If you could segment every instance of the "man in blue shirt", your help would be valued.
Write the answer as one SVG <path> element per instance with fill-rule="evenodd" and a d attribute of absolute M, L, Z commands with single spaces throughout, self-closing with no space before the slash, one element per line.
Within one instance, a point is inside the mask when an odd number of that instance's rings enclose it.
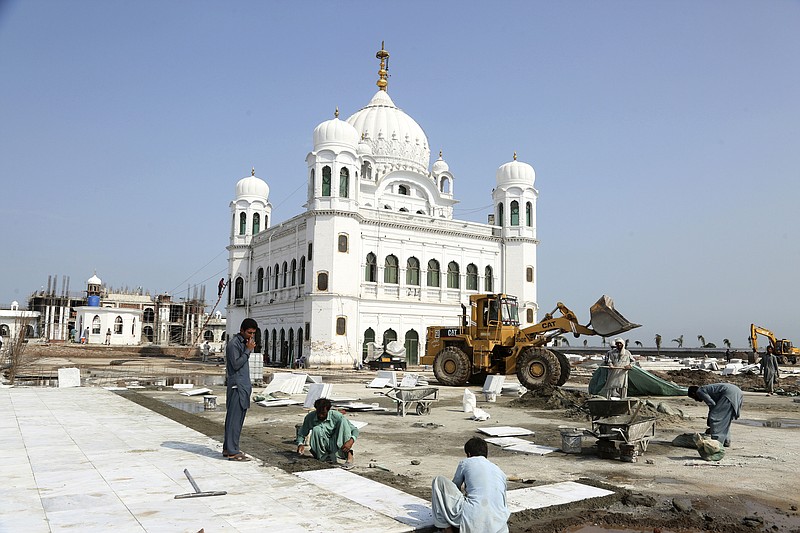
<path fill-rule="evenodd" d="M 226 351 L 226 376 L 227 384 L 225 430 L 223 448 L 223 456 L 235 461 L 247 461 L 251 460 L 239 449 L 239 441 L 246 413 L 249 407 L 252 390 L 249 367 L 249 357 L 255 346 L 254 336 L 257 329 L 257 322 L 250 318 L 245 318 L 240 327 L 240 332 L 233 336 L 227 344 Z"/>
<path fill-rule="evenodd" d="M 463 446 L 467 457 L 459 463 L 452 482 L 443 476 L 437 476 L 432 482 L 432 508 L 435 527 L 451 532 L 456 527 L 460 533 L 508 533 L 507 521 L 510 515 L 506 499 L 507 477 L 500 468 L 488 461 L 488 447 L 483 439 L 473 437 Z M 465 494 L 461 492 L 462 484 Z"/>
<path fill-rule="evenodd" d="M 726 447 L 730 447 L 730 427 L 733 420 L 739 418 L 743 401 L 742 391 L 735 385 L 727 383 L 716 383 L 702 386 L 689 386 L 688 391 L 688 396 L 696 401 L 706 403 L 709 408 L 707 420 L 708 428 L 706 432 Z"/>

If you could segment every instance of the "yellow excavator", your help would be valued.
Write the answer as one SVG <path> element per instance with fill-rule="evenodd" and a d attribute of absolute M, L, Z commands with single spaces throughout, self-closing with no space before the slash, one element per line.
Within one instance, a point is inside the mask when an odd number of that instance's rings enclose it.
<path fill-rule="evenodd" d="M 798 356 L 800 356 L 800 350 L 792 345 L 792 341 L 785 339 L 778 339 L 771 330 L 751 324 L 751 330 L 750 335 L 753 351 L 756 355 L 758 351 L 758 343 L 757 341 L 758 335 L 764 335 L 769 341 L 769 345 L 772 346 L 774 354 L 777 356 L 779 363 L 784 364 L 787 359 L 792 364 L 796 364 Z"/>
<path fill-rule="evenodd" d="M 517 298 L 506 294 L 481 294 L 470 296 L 470 314 L 462 304 L 461 326 L 431 326 L 427 328 L 426 352 L 419 362 L 424 365 L 432 365 L 435 376 L 440 383 L 451 386 L 462 386 L 467 383 L 482 384 L 486 376 L 492 374 L 516 374 L 521 384 L 530 390 L 547 386 L 562 386 L 570 376 L 570 364 L 565 355 L 545 349 L 545 345 L 555 337 L 564 333 L 571 333 L 576 337 L 583 335 L 599 335 L 605 337 L 619 334 L 640 326 L 628 321 L 614 309 L 612 299 L 603 295 L 590 309 L 591 319 L 589 325 L 581 325 L 573 312 L 560 302 L 539 323 L 520 329 Z"/>

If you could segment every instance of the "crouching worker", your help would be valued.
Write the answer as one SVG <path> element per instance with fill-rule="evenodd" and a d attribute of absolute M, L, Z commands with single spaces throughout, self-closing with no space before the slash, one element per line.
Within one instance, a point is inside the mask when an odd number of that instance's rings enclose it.
<path fill-rule="evenodd" d="M 742 391 L 735 385 L 727 383 L 717 383 L 701 386 L 689 386 L 688 391 L 688 396 L 696 401 L 706 403 L 709 408 L 707 419 L 708 428 L 705 432 L 728 448 L 731 442 L 730 429 L 732 421 L 739 418 L 743 401 Z"/>
<path fill-rule="evenodd" d="M 487 459 L 488 451 L 486 442 L 482 439 L 474 437 L 466 442 L 464 448 L 467 458 L 459 462 L 452 482 L 443 476 L 437 476 L 432 482 L 432 508 L 435 527 L 451 533 L 456 528 L 461 533 L 508 533 L 507 521 L 510 515 L 506 500 L 507 477 L 502 470 Z M 463 484 L 465 494 L 460 490 Z"/>
<path fill-rule="evenodd" d="M 304 419 L 303 423 L 297 430 L 296 436 L 297 452 L 302 455 L 305 451 L 305 440 L 310 435 L 309 443 L 312 456 L 321 461 L 337 463 L 337 458 L 345 459 L 345 464 L 341 467 L 348 469 L 353 467 L 354 456 L 352 448 L 359 433 L 358 429 L 342 414 L 336 410 L 331 410 L 332 403 L 330 399 L 324 398 L 318 398 L 314 404 L 315 411 L 308 414 Z"/>

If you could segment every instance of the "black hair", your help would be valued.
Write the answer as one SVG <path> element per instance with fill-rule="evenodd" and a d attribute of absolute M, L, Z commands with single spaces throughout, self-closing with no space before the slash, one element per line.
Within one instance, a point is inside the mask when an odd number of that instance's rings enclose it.
<path fill-rule="evenodd" d="M 688 394 L 687 392 L 688 397 L 692 398 L 696 398 L 697 396 L 697 392 L 699 388 L 698 386 L 693 385 L 688 387 Z"/>
<path fill-rule="evenodd" d="M 314 402 L 314 406 L 315 410 L 319 411 L 320 410 L 324 407 L 328 409 L 330 409 L 332 405 L 332 403 L 330 399 L 326 398 L 319 398 Z"/>
<path fill-rule="evenodd" d="M 250 318 L 245 318 L 242 322 L 240 327 L 240 331 L 244 331 L 248 329 L 258 329 L 257 323 L 254 319 Z"/>
<path fill-rule="evenodd" d="M 478 437 L 473 437 L 466 442 L 464 446 L 464 450 L 466 454 L 470 457 L 481 456 L 488 457 L 488 447 L 485 440 Z"/>

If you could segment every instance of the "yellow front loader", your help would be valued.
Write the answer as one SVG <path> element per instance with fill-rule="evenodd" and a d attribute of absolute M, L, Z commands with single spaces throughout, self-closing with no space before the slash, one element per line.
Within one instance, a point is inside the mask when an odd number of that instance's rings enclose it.
<path fill-rule="evenodd" d="M 419 363 L 432 366 L 437 380 L 444 385 L 459 386 L 469 383 L 480 384 L 488 374 L 516 374 L 521 384 L 529 389 L 563 385 L 569 377 L 570 367 L 568 360 L 562 354 L 548 350 L 544 347 L 553 337 L 565 333 L 573 333 L 575 337 L 582 335 L 600 335 L 604 337 L 618 334 L 640 326 L 629 322 L 614 309 L 612 300 L 604 295 L 590 308 L 591 320 L 588 325 L 581 325 L 573 312 L 560 303 L 538 323 L 523 329 L 519 327 L 517 297 L 502 294 L 470 295 L 470 314 L 463 305 L 461 326 L 431 326 L 427 328 L 426 352 Z"/>

